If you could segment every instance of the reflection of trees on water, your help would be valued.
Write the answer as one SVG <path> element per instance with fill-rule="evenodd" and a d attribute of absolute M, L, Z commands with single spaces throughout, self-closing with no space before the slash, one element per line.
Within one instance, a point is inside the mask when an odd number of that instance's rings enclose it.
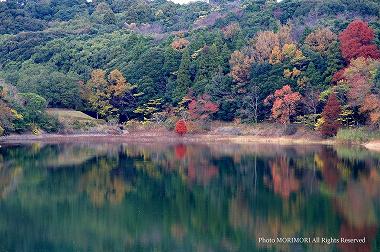
<path fill-rule="evenodd" d="M 378 223 L 380 203 L 380 184 L 379 159 L 365 152 L 352 158 L 347 150 L 316 146 L 286 147 L 267 145 L 236 146 L 232 145 L 217 146 L 193 145 L 161 145 L 67 144 L 63 145 L 32 145 L 0 149 L 0 192 L 4 202 L 14 197 L 23 202 L 23 206 L 30 215 L 47 207 L 65 204 L 69 207 L 78 206 L 74 216 L 69 208 L 52 213 L 52 223 L 47 230 L 53 234 L 44 239 L 53 239 L 63 223 L 74 222 L 80 216 L 83 227 L 73 231 L 71 226 L 62 225 L 68 231 L 61 242 L 73 240 L 83 248 L 88 248 L 80 234 L 90 228 L 96 237 L 103 237 L 95 242 L 100 247 L 107 243 L 119 241 L 123 249 L 150 248 L 156 247 L 176 249 L 189 248 L 196 250 L 253 250 L 257 247 L 269 248 L 274 245 L 256 244 L 258 237 L 307 237 L 344 236 L 349 238 L 355 235 L 366 236 L 371 242 L 364 247 L 338 246 L 343 251 L 370 251 L 377 248 L 373 243 L 378 235 Z M 275 249 L 293 250 L 290 244 L 275 244 Z M 314 249 L 320 249 L 322 245 L 315 245 Z M 102 218 L 96 217 L 101 210 Z M 356 154 L 359 150 L 350 150 Z M 24 201 L 31 198 L 35 200 Z"/>
<path fill-rule="evenodd" d="M 285 198 L 289 198 L 290 193 L 299 191 L 300 186 L 300 182 L 295 176 L 295 169 L 290 169 L 289 165 L 289 161 L 284 157 L 280 157 L 275 160 L 268 161 L 269 163 L 273 184 L 274 192 L 280 195 Z"/>
<path fill-rule="evenodd" d="M 9 167 L 12 165 L 8 162 L 5 162 L 3 157 L 0 153 L 0 199 L 6 198 L 6 197 L 16 189 L 19 182 L 22 178 L 22 168 L 19 166 L 15 166 Z"/>
<path fill-rule="evenodd" d="M 96 167 L 91 168 L 81 177 L 80 182 L 80 187 L 83 191 L 87 192 L 92 202 L 98 207 L 103 205 L 106 200 L 113 204 L 117 204 L 122 202 L 126 193 L 131 191 L 132 187 L 126 183 L 126 181 L 121 178 L 117 176 L 112 176 L 111 171 L 118 164 L 114 161 L 109 161 L 102 159 L 96 163 Z"/>

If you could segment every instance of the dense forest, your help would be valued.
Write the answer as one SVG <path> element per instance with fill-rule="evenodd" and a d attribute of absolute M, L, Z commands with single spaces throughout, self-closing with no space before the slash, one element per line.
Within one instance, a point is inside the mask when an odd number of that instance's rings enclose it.
<path fill-rule="evenodd" d="M 371 129 L 379 129 L 380 119 L 380 7 L 378 0 L 285 0 L 278 2 L 273 0 L 241 1 L 216 0 L 179 5 L 166 0 L 92 0 L 7 0 L 0 3 L 0 134 L 19 133 L 40 129 L 50 133 L 60 129 L 57 119 L 45 113 L 45 108 L 63 108 L 79 110 L 110 123 L 127 123 L 131 121 L 153 122 L 171 125 L 179 119 L 204 122 L 214 120 L 253 123 L 268 121 L 289 125 L 297 123 L 318 130 L 325 136 L 334 136 L 339 128 L 365 126 Z"/>

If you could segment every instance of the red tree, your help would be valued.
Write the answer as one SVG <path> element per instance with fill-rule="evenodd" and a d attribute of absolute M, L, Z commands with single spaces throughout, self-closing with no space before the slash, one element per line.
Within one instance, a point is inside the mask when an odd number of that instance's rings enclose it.
<path fill-rule="evenodd" d="M 187 133 L 187 128 L 186 124 L 184 120 L 181 120 L 177 121 L 177 122 L 175 126 L 175 130 L 177 134 L 178 133 L 181 136 Z"/>
<path fill-rule="evenodd" d="M 324 108 L 322 114 L 323 123 L 320 129 L 321 133 L 325 136 L 329 136 L 330 137 L 336 135 L 338 130 L 341 125 L 338 119 L 341 112 L 340 104 L 335 93 L 334 93 L 329 96 L 327 103 Z"/>
<path fill-rule="evenodd" d="M 218 111 L 219 109 L 218 105 L 210 100 L 211 98 L 209 95 L 205 94 L 201 96 L 197 99 L 197 100 L 193 98 L 189 104 L 189 113 L 192 119 L 196 120 L 200 120 L 209 119 L 210 116 Z"/>
<path fill-rule="evenodd" d="M 375 35 L 373 29 L 369 27 L 367 23 L 361 20 L 356 20 L 351 23 L 348 26 L 344 31 L 340 33 L 339 38 L 342 55 L 347 61 L 360 57 L 379 59 L 380 57 L 380 52 L 378 48 L 374 43 Z"/>
<path fill-rule="evenodd" d="M 288 84 L 282 87 L 282 88 L 275 91 L 274 95 L 269 95 L 264 101 L 265 105 L 273 102 L 272 110 L 272 118 L 283 124 L 286 124 L 290 122 L 290 117 L 296 114 L 296 106 L 302 97 L 299 92 L 293 92 Z"/>

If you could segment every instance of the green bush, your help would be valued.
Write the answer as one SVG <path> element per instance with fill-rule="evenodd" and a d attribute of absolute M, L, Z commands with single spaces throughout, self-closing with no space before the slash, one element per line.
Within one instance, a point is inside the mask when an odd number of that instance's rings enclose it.
<path fill-rule="evenodd" d="M 41 118 L 39 122 L 38 121 L 38 126 L 42 129 L 48 133 L 53 133 L 57 132 L 63 128 L 62 124 L 59 121 L 56 117 L 48 115 L 44 114 L 46 115 L 41 116 Z"/>
<path fill-rule="evenodd" d="M 380 131 L 370 131 L 369 129 L 363 128 L 347 128 L 345 129 L 340 129 L 337 134 L 336 139 L 340 141 L 349 142 L 367 142 L 371 140 L 380 138 Z"/>

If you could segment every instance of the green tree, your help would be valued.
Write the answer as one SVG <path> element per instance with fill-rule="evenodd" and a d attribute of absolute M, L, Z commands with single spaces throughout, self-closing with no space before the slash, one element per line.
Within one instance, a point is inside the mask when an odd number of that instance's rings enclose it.
<path fill-rule="evenodd" d="M 32 93 L 21 93 L 20 95 L 22 99 L 22 103 L 24 107 L 24 116 L 25 120 L 29 122 L 34 123 L 38 122 L 47 107 L 47 100 L 42 97 L 36 94 Z"/>
<path fill-rule="evenodd" d="M 19 77 L 17 81 L 16 86 L 21 92 L 34 93 L 38 94 L 46 99 L 50 107 L 78 108 L 80 106 L 79 91 L 79 87 L 78 82 L 80 78 L 73 72 L 65 73 L 57 71 L 55 67 L 51 65 L 36 64 L 29 61 L 24 63 L 19 71 Z"/>
<path fill-rule="evenodd" d="M 324 81 L 321 74 L 316 68 L 313 62 L 311 62 L 308 66 L 305 73 L 306 76 L 310 85 L 314 88 L 323 87 Z"/>
<path fill-rule="evenodd" d="M 213 75 L 215 75 L 218 71 L 219 66 L 222 65 L 223 60 L 221 58 L 218 51 L 217 47 L 214 43 L 212 46 L 204 46 L 197 56 L 196 63 L 196 72 L 194 89 L 199 93 L 203 93 L 205 84 L 211 80 Z"/>
<path fill-rule="evenodd" d="M 324 78 L 326 83 L 330 83 L 333 79 L 333 75 L 339 70 L 343 68 L 345 64 L 343 59 L 340 53 L 339 46 L 338 42 L 333 42 L 333 43 L 330 47 L 327 54 L 327 67 L 323 75 Z"/>
<path fill-rule="evenodd" d="M 190 54 L 188 49 L 186 48 L 183 52 L 181 63 L 178 70 L 177 74 L 176 85 L 174 91 L 173 97 L 174 101 L 178 102 L 179 101 L 187 94 L 188 90 L 190 87 L 192 82 L 190 76 Z"/>

